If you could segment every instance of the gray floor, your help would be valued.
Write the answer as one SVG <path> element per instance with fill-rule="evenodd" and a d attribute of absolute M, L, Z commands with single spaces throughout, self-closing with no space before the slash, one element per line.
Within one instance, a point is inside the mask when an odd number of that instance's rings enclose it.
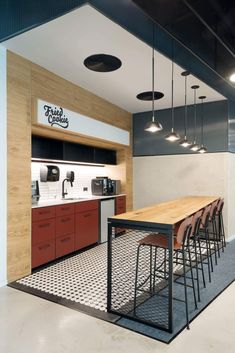
<path fill-rule="evenodd" d="M 185 330 L 169 345 L 164 344 L 98 319 L 91 317 L 70 309 L 11 288 L 5 287 L 0 289 L 0 353 L 108 353 L 112 352 L 117 353 L 156 353 L 160 352 L 175 353 L 235 353 L 235 337 L 234 333 L 235 323 L 235 307 L 234 303 L 235 293 L 235 282 L 226 290 L 199 316 L 192 322 L 190 331 Z"/>

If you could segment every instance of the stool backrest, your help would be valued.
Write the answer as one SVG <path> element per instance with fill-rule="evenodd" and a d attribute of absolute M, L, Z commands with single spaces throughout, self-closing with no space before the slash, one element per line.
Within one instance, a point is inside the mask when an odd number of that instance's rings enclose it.
<path fill-rule="evenodd" d="M 191 217 L 186 218 L 180 225 L 177 232 L 176 238 L 178 243 L 182 244 L 190 237 L 192 229 L 192 224 L 193 216 L 189 216 Z"/>
<path fill-rule="evenodd" d="M 201 223 L 203 227 L 207 226 L 210 214 L 211 205 L 209 205 L 205 207 L 202 215 L 201 222 Z"/>
<path fill-rule="evenodd" d="M 213 218 L 215 215 L 217 210 L 218 200 L 214 201 L 211 205 L 210 212 L 210 218 Z"/>
<path fill-rule="evenodd" d="M 223 209 L 224 205 L 224 199 L 220 199 L 217 206 L 217 213 L 221 213 Z"/>
<path fill-rule="evenodd" d="M 203 215 L 203 210 L 201 210 L 197 211 L 193 216 L 192 225 L 192 234 L 190 235 L 194 236 L 192 235 L 197 235 L 200 225 L 201 221 L 202 213 Z"/>

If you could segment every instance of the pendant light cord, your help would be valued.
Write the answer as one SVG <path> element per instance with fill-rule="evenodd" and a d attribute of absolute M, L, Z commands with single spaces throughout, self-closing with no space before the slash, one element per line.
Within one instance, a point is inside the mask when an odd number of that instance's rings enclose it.
<path fill-rule="evenodd" d="M 174 63 L 172 59 L 172 73 L 171 88 L 171 105 L 172 111 L 171 109 L 172 125 L 172 131 L 174 131 L 174 107 L 173 109 L 174 105 L 174 94 L 173 96 L 174 84 L 173 80 L 174 74 Z"/>
<path fill-rule="evenodd" d="M 153 26 L 153 35 L 152 52 L 152 121 L 153 123 L 155 119 L 154 118 L 154 38 L 155 40 L 154 31 L 154 23 Z"/>
<path fill-rule="evenodd" d="M 196 109 L 196 89 L 194 89 L 194 141 L 196 144 L 196 122 L 197 118 Z"/>
<path fill-rule="evenodd" d="M 203 147 L 204 143 L 204 131 L 203 127 L 204 123 L 204 111 L 203 102 L 203 98 L 200 100 L 202 101 L 201 106 L 201 144 Z"/>
<path fill-rule="evenodd" d="M 187 76 L 185 76 L 185 136 L 186 138 L 187 130 Z"/>

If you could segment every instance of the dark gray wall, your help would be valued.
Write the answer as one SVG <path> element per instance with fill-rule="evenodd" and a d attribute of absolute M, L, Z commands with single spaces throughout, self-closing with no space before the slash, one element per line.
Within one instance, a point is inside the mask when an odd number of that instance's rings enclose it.
<path fill-rule="evenodd" d="M 228 118 L 229 134 L 228 143 L 229 147 L 229 151 L 231 152 L 235 152 L 235 102 L 233 101 L 228 101 Z"/>
<path fill-rule="evenodd" d="M 163 130 L 154 134 L 144 131 L 145 124 L 150 120 L 152 115 L 151 112 L 137 113 L 133 115 L 133 155 L 136 156 L 159 155 L 195 153 L 187 148 L 183 148 L 176 142 L 172 143 L 165 140 L 164 137 L 171 129 L 171 110 L 169 109 L 156 111 L 156 116 L 163 126 Z M 204 104 L 204 144 L 207 148 L 209 152 L 224 152 L 229 150 L 228 145 L 228 100 L 224 100 Z M 184 107 L 177 107 L 175 110 L 175 129 L 183 139 L 184 133 Z M 187 137 L 193 140 L 194 128 L 194 110 L 193 106 L 188 106 L 188 130 Z M 230 121 L 230 125 L 233 129 L 231 131 L 230 146 L 235 153 L 235 103 L 231 104 L 231 117 L 233 111 L 233 120 Z M 201 143 L 201 128 L 200 103 L 197 106 L 197 142 Z"/>

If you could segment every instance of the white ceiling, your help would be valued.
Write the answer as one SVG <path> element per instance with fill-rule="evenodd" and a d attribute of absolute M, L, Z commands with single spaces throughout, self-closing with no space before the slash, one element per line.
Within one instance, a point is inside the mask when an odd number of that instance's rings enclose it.
<path fill-rule="evenodd" d="M 16 53 L 68 80 L 100 96 L 132 113 L 151 110 L 151 102 L 140 101 L 135 97 L 139 92 L 151 90 L 151 61 L 152 49 L 147 45 L 88 5 L 86 5 L 78 9 L 52 21 L 22 34 L 3 43 L 3 46 Z M 156 50 L 155 55 L 155 89 L 163 92 L 165 96 L 160 100 L 156 102 L 156 109 L 163 109 L 171 106 L 171 61 Z M 119 70 L 108 73 L 98 73 L 87 69 L 83 64 L 84 59 L 90 55 L 100 53 L 111 54 L 121 59 L 122 65 Z M 188 88 L 195 84 L 201 86 L 197 94 L 207 96 L 207 101 L 226 99 L 223 96 L 198 79 L 190 75 L 188 79 Z M 184 69 L 175 64 L 175 106 L 184 105 L 184 79 L 180 74 Z M 193 92 L 189 88 L 188 97 L 188 102 L 193 104 Z"/>

